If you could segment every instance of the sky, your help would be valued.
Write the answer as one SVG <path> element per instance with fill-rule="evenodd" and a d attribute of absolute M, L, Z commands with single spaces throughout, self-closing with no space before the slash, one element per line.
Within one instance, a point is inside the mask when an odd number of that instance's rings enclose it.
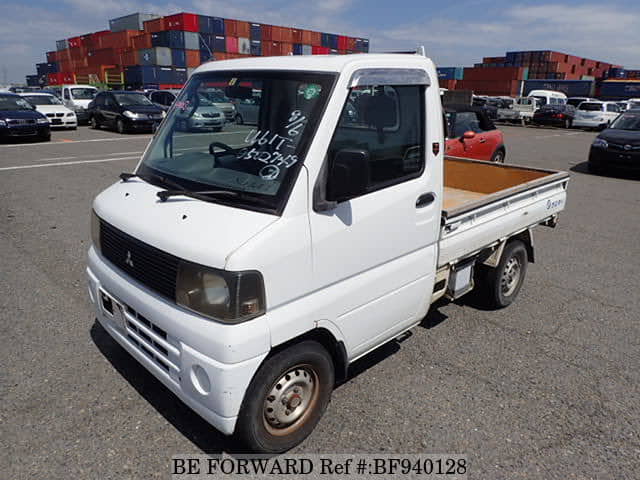
<path fill-rule="evenodd" d="M 23 82 L 26 74 L 35 74 L 35 63 L 45 62 L 45 51 L 55 50 L 55 41 L 108 28 L 108 20 L 134 12 L 156 13 L 164 15 L 184 11 L 286 26 L 295 26 L 329 32 L 370 38 L 372 52 L 414 49 L 418 45 L 424 45 L 429 56 L 440 66 L 471 66 L 486 56 L 500 56 L 509 50 L 555 50 L 634 68 L 640 69 L 640 2 L 633 0 L 588 1 L 570 0 L 507 1 L 503 0 L 396 0 L 392 1 L 350 0 L 275 0 L 258 2 L 249 0 L 50 0 L 0 0 L 5 6 L 0 17 L 0 82 Z"/>

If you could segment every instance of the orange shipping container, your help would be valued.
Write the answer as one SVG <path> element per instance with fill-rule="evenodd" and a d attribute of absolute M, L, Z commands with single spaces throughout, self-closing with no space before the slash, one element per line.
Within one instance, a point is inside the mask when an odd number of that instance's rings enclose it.
<path fill-rule="evenodd" d="M 313 32 L 308 30 L 301 30 L 302 34 L 302 41 L 300 42 L 293 42 L 296 43 L 301 43 L 307 45 L 312 45 L 313 43 Z"/>
<path fill-rule="evenodd" d="M 261 29 L 262 41 L 267 41 L 267 42 L 272 40 L 273 28 L 273 26 L 265 24 L 262 24 Z"/>
<path fill-rule="evenodd" d="M 238 37 L 242 37 L 249 38 L 251 33 L 250 22 L 238 21 L 236 22 L 237 28 L 237 35 Z"/>
<path fill-rule="evenodd" d="M 225 31 L 225 35 L 228 36 L 234 37 L 238 37 L 237 28 L 237 22 L 236 20 L 228 19 L 224 19 Z"/>
<path fill-rule="evenodd" d="M 100 38 L 100 49 L 113 48 L 126 48 L 132 46 L 132 38 L 133 38 L 141 33 L 136 30 L 125 30 L 123 31 L 115 32 L 105 35 Z"/>
<path fill-rule="evenodd" d="M 295 43 L 302 44 L 304 43 L 303 34 L 303 30 L 294 28 L 293 30 L 292 28 L 292 42 Z"/>
<path fill-rule="evenodd" d="M 293 44 L 288 42 L 282 42 L 281 44 L 280 51 L 280 55 L 287 56 L 287 55 L 291 55 L 293 52 Z"/>
<path fill-rule="evenodd" d="M 145 33 L 155 33 L 166 30 L 165 22 L 165 18 L 163 17 L 157 19 L 145 21 L 143 24 Z"/>
<path fill-rule="evenodd" d="M 132 46 L 137 50 L 149 49 L 153 47 L 152 46 L 151 34 L 142 34 L 132 38 Z"/>
<path fill-rule="evenodd" d="M 186 64 L 187 68 L 193 68 L 197 67 L 201 64 L 200 57 L 200 51 L 198 50 L 185 50 Z"/>
<path fill-rule="evenodd" d="M 311 34 L 311 38 L 309 44 L 313 46 L 322 46 L 322 34 L 319 32 L 311 31 L 310 34 Z M 308 42 L 303 42 L 306 43 Z"/>

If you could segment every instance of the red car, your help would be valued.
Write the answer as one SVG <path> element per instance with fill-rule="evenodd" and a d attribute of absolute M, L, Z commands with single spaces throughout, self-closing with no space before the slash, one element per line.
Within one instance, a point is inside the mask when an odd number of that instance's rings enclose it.
<path fill-rule="evenodd" d="M 503 133 L 495 127 L 482 108 L 465 105 L 447 105 L 445 109 L 447 135 L 445 155 L 480 160 L 504 163 L 506 152 Z"/>

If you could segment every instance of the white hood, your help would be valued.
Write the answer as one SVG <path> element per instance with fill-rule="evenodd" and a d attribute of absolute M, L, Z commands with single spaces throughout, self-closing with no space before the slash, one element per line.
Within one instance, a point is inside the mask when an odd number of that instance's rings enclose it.
<path fill-rule="evenodd" d="M 41 113 L 45 114 L 52 113 L 64 113 L 65 115 L 68 113 L 74 113 L 70 109 L 63 105 L 36 105 L 36 110 Z"/>
<path fill-rule="evenodd" d="M 173 197 L 162 203 L 155 194 L 162 189 L 137 179 L 132 179 L 127 182 L 118 182 L 103 192 L 95 199 L 93 207 L 98 216 L 108 223 L 141 241 L 185 260 L 216 268 L 224 268 L 230 255 L 241 246 L 268 226 L 278 220 L 277 216 L 232 207 L 185 197 Z"/>

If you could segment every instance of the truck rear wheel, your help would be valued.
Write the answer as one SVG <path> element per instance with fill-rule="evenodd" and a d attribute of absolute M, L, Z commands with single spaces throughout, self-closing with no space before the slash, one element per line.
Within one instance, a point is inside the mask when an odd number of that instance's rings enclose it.
<path fill-rule="evenodd" d="M 313 430 L 324 413 L 329 403 L 334 384 L 334 368 L 332 360 L 325 348 L 315 341 L 305 341 L 275 354 L 264 362 L 254 377 L 246 393 L 237 423 L 235 434 L 238 440 L 254 452 L 263 453 L 279 453 L 289 450 L 303 441 Z"/>
<path fill-rule="evenodd" d="M 481 267 L 480 272 L 481 273 L 480 284 L 482 299 L 487 307 L 495 309 L 505 308 L 511 304 L 518 295 L 525 278 L 528 264 L 528 257 L 527 250 L 523 242 L 517 240 L 509 242 L 505 247 L 500 262 L 496 268 Z"/>

